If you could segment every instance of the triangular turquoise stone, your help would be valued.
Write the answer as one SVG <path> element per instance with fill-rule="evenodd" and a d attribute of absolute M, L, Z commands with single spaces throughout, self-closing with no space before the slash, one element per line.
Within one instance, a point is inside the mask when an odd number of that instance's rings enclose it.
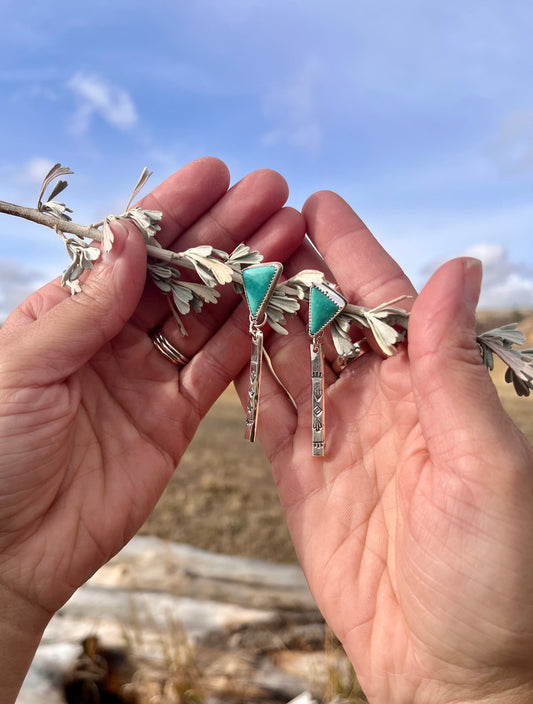
<path fill-rule="evenodd" d="M 277 263 L 270 263 L 262 265 L 253 265 L 244 269 L 242 273 L 244 289 L 251 315 L 254 318 L 262 317 L 275 286 L 282 270 L 281 264 Z"/>
<path fill-rule="evenodd" d="M 342 311 L 346 304 L 345 299 L 332 289 L 324 285 L 313 285 L 310 290 L 309 299 L 309 335 L 315 336 Z"/>

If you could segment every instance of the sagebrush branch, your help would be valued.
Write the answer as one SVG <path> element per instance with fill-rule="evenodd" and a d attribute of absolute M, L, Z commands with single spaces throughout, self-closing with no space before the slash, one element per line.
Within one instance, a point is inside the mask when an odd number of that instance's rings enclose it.
<path fill-rule="evenodd" d="M 118 216 L 110 215 L 101 222 L 86 226 L 72 222 L 69 207 L 53 199 L 69 185 L 63 180 L 58 180 L 47 199 L 42 198 L 49 185 L 61 176 L 74 173 L 68 168 L 56 163 L 44 178 L 36 209 L 0 201 L 0 212 L 25 219 L 54 230 L 64 241 L 72 264 L 63 273 L 61 285 L 70 287 L 72 294 L 81 291 L 80 277 L 100 257 L 101 249 L 88 245 L 86 239 L 99 242 L 104 253 L 111 250 L 115 238 L 110 224 L 117 222 L 122 226 L 125 220 L 132 222 L 144 237 L 148 259 L 148 272 L 156 286 L 166 295 L 177 325 L 182 334 L 187 333 L 179 315 L 193 311 L 200 312 L 204 303 L 216 303 L 220 295 L 216 288 L 220 284 L 232 283 L 237 293 L 243 294 L 242 269 L 262 261 L 262 255 L 241 243 L 231 254 L 207 245 L 200 245 L 179 253 L 165 249 L 156 240 L 163 212 L 129 206 L 152 173 L 144 169 L 123 214 Z M 334 345 L 340 357 L 349 359 L 355 348 L 350 333 L 351 324 L 370 331 L 385 357 L 394 355 L 407 332 L 409 313 L 394 305 L 400 298 L 371 309 L 349 303 L 330 325 Z M 533 350 L 516 349 L 514 345 L 523 345 L 526 337 L 513 324 L 479 335 L 477 340 L 484 364 L 492 371 L 494 351 L 508 366 L 505 377 L 520 395 L 528 396 L 533 387 Z M 286 319 L 297 315 L 302 301 L 309 302 L 309 290 L 316 284 L 327 283 L 321 270 L 304 270 L 284 282 L 278 283 L 267 308 L 266 319 L 274 331 L 286 335 Z M 187 282 L 181 278 L 178 267 L 196 271 L 202 283 Z M 75 236 L 68 239 L 64 233 Z"/>
<path fill-rule="evenodd" d="M 47 214 L 35 208 L 21 206 L 0 200 L 0 213 L 15 216 L 50 228 L 57 232 L 67 233 L 83 239 L 87 238 L 102 243 L 104 238 L 103 232 L 92 225 L 85 226 Z M 181 267 L 194 270 L 195 266 L 184 253 L 176 252 L 146 243 L 147 254 L 150 258 L 162 261 L 167 263 L 171 262 L 177 264 Z M 242 276 L 237 272 L 233 272 L 233 282 L 242 284 Z"/>

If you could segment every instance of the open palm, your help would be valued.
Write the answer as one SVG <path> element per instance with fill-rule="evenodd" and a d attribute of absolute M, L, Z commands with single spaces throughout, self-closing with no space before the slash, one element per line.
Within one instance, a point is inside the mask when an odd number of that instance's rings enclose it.
<path fill-rule="evenodd" d="M 326 457 L 311 457 L 309 343 L 303 321 L 294 321 L 290 337 L 271 335 L 267 344 L 275 372 L 292 397 L 291 401 L 271 374 L 263 375 L 259 438 L 270 458 L 291 535 L 314 596 L 327 621 L 343 643 L 369 701 L 387 704 L 402 702 L 530 701 L 533 686 L 533 568 L 529 557 L 533 547 L 533 450 L 502 410 L 475 343 L 474 310 L 479 291 L 480 267 L 467 260 L 454 260 L 439 270 L 414 302 L 409 328 L 409 346 L 385 361 L 369 353 L 347 367 L 338 378 L 329 368 L 326 408 Z M 331 193 L 318 193 L 304 207 L 308 232 L 349 301 L 371 306 L 414 292 L 410 283 L 343 200 Z M 316 265 L 308 249 L 296 257 L 297 268 Z"/>
<path fill-rule="evenodd" d="M 101 564 L 112 556 L 138 529 L 157 500 L 192 437 L 202 416 L 246 361 L 248 349 L 247 317 L 235 293 L 225 292 L 216 306 L 206 306 L 201 316 L 190 315 L 187 321 L 189 336 L 180 339 L 165 299 L 150 283 L 145 286 L 146 252 L 142 238 L 132 225 L 127 234 L 118 227 L 114 248 L 92 271 L 81 293 L 71 298 L 56 280 L 36 293 L 11 315 L 1 331 L 0 374 L 0 585 L 48 613 L 55 611 Z M 282 207 L 287 195 L 285 180 L 271 171 L 254 172 L 228 191 L 229 176 L 226 167 L 216 159 L 201 159 L 178 172 L 143 200 L 143 207 L 163 210 L 161 244 L 179 251 L 203 243 L 230 251 L 242 240 L 281 259 L 293 251 L 303 236 L 303 219 L 297 212 Z M 164 324 L 165 335 L 192 360 L 181 371 L 155 349 L 147 333 L 158 324 Z"/>

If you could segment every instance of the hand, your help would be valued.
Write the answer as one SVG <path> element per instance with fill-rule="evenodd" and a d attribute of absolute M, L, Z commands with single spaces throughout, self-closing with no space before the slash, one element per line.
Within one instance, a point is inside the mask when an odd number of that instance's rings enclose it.
<path fill-rule="evenodd" d="M 481 277 L 480 262 L 460 258 L 441 267 L 413 303 L 408 339 L 396 356 L 385 360 L 370 352 L 351 364 L 337 377 L 329 367 L 327 379 L 326 422 L 327 455 L 323 458 L 311 457 L 309 343 L 302 320 L 294 320 L 289 336 L 269 335 L 267 346 L 277 375 L 294 400 L 294 404 L 267 370 L 262 380 L 259 439 L 269 457 L 296 550 L 319 607 L 346 649 L 369 701 L 384 704 L 484 701 L 533 701 L 533 450 L 502 409 L 475 342 L 475 312 Z M 345 202 L 330 192 L 312 196 L 303 210 L 310 236 L 348 301 L 372 307 L 404 294 L 414 296 L 413 286 Z M 294 270 L 320 266 L 307 249 L 294 258 Z M 244 394 L 246 382 L 244 373 L 238 384 Z"/>
<path fill-rule="evenodd" d="M 0 701 L 8 702 L 20 679 L 20 663 L 38 638 L 51 614 L 137 531 L 156 502 L 209 407 L 247 361 L 249 346 L 247 311 L 233 292 L 225 291 L 217 305 L 206 304 L 201 316 L 187 316 L 188 338 L 179 337 L 164 296 L 151 283 L 145 286 L 146 252 L 143 239 L 134 226 L 116 227 L 113 251 L 96 263 L 80 293 L 73 297 L 55 280 L 29 298 L 8 318 L 0 333 L 0 637 L 5 655 L 11 654 L 13 666 L 0 659 Z M 304 234 L 303 218 L 294 209 L 282 209 L 288 191 L 281 176 L 271 171 L 254 172 L 228 191 L 229 175 L 225 166 L 216 159 L 202 159 L 183 168 L 143 200 L 143 207 L 164 211 L 159 239 L 164 247 L 180 250 L 204 243 L 229 251 L 245 239 L 267 257 L 284 258 L 296 248 Z M 191 361 L 180 371 L 156 350 L 147 333 L 165 320 L 164 333 Z M 25 634 L 29 636 L 18 652 L 15 641 Z"/>

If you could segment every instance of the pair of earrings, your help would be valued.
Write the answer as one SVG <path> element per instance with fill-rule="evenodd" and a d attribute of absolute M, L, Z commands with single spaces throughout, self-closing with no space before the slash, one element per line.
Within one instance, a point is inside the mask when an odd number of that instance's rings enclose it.
<path fill-rule="evenodd" d="M 245 434 L 245 438 L 251 442 L 255 440 L 258 412 L 258 404 L 263 352 L 263 333 L 261 328 L 266 321 L 266 311 L 283 269 L 282 264 L 278 262 L 250 265 L 242 271 L 244 292 L 250 313 L 250 329 L 251 341 L 250 372 Z M 348 302 L 328 284 L 313 284 L 309 293 L 309 314 L 308 333 L 311 338 L 310 349 L 312 397 L 312 456 L 325 456 L 324 394 L 324 363 L 321 342 L 322 334 L 329 323 L 342 312 Z"/>

